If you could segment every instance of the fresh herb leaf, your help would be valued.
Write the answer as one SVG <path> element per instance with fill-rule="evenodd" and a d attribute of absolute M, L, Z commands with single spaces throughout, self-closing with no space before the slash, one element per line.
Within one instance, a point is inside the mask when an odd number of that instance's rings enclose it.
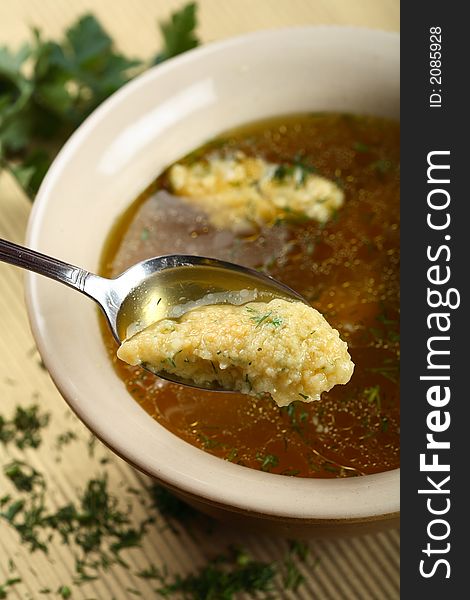
<path fill-rule="evenodd" d="M 16 407 L 13 417 L 9 421 L 0 415 L 0 442 L 6 445 L 13 442 L 19 449 L 29 448 L 38 448 L 42 442 L 41 431 L 49 422 L 49 413 L 42 413 L 37 405 L 32 405 L 24 408 L 20 406 Z"/>
<path fill-rule="evenodd" d="M 93 579 L 98 568 L 106 569 L 115 563 L 124 564 L 118 553 L 123 549 L 139 546 L 151 518 L 146 519 L 134 527 L 130 521 L 129 509 L 124 511 L 119 508 L 118 498 L 109 493 L 106 475 L 91 479 L 76 503 L 70 503 L 53 512 L 49 512 L 45 504 L 45 492 L 42 477 L 33 470 L 34 482 L 41 482 L 39 491 L 30 484 L 30 474 L 14 469 L 9 477 L 17 481 L 19 490 L 28 491 L 29 486 L 33 489 L 24 499 L 7 501 L 0 514 L 18 533 L 23 543 L 29 546 L 31 551 L 40 550 L 47 553 L 49 543 L 57 532 L 65 544 L 72 544 L 78 548 L 82 555 L 76 559 L 76 580 L 80 583 Z"/>
<path fill-rule="evenodd" d="M 44 480 L 41 474 L 33 468 L 33 467 L 22 461 L 14 460 L 3 467 L 4 474 L 10 479 L 15 486 L 17 490 L 30 492 L 36 487 L 44 488 Z"/>
<path fill-rule="evenodd" d="M 256 327 L 257 327 L 261 326 L 263 322 L 271 316 L 272 312 L 270 312 L 260 317 L 253 317 L 250 319 L 256 322 Z"/>
<path fill-rule="evenodd" d="M 310 553 L 310 548 L 308 543 L 300 540 L 289 540 L 289 553 L 297 557 L 303 562 L 305 562 Z"/>
<path fill-rule="evenodd" d="M 260 468 L 263 471 L 268 472 L 279 464 L 279 458 L 275 455 L 270 454 L 262 455 L 261 453 L 257 453 L 256 458 L 261 464 Z"/>
<path fill-rule="evenodd" d="M 72 594 L 71 589 L 67 586 L 63 585 L 58 588 L 57 593 L 61 598 L 66 599 L 71 598 Z"/>
<path fill-rule="evenodd" d="M 161 361 L 162 363 L 167 362 L 174 368 L 176 368 L 176 364 L 173 358 L 174 357 L 167 357 Z"/>
<path fill-rule="evenodd" d="M 289 476 L 295 476 L 299 474 L 300 474 L 301 471 L 297 469 L 296 469 L 288 468 L 290 469 L 286 469 L 280 473 L 282 474 L 280 475 Z"/>
<path fill-rule="evenodd" d="M 399 320 L 396 318 L 391 318 L 387 313 L 385 309 L 376 316 L 377 326 L 375 327 L 369 327 L 368 330 L 372 337 L 377 341 L 381 343 L 389 343 L 396 344 L 400 342 Z"/>
<path fill-rule="evenodd" d="M 21 578 L 15 577 L 13 578 L 8 578 L 4 583 L 0 584 L 0 600 L 2 600 L 6 599 L 8 594 L 8 589 L 6 588 L 12 587 L 17 584 L 22 582 Z"/>
<path fill-rule="evenodd" d="M 275 169 L 272 176 L 276 181 L 282 182 L 287 179 L 293 179 L 297 186 L 304 185 L 308 175 L 316 172 L 316 168 L 304 162 L 302 156 L 296 156 L 292 163 L 280 163 Z"/>
<path fill-rule="evenodd" d="M 399 363 L 395 361 L 393 362 L 389 362 L 385 361 L 384 364 L 378 367 L 367 367 L 365 370 L 369 372 L 378 374 L 382 376 L 390 381 L 394 383 L 398 383 L 399 371 Z"/>
<path fill-rule="evenodd" d="M 273 173 L 273 179 L 275 179 L 279 181 L 284 181 L 287 177 L 291 177 L 293 175 L 295 166 L 286 164 L 281 164 L 276 167 L 276 168 Z"/>
<path fill-rule="evenodd" d="M 69 444 L 73 441 L 77 439 L 77 435 L 75 432 L 68 430 L 58 435 L 56 439 L 56 449 L 60 450 L 61 449 L 65 446 Z"/>
<path fill-rule="evenodd" d="M 156 55 L 153 62 L 157 64 L 161 62 L 198 46 L 199 42 L 196 36 L 195 31 L 197 24 L 197 7 L 195 3 L 189 3 L 179 11 L 172 14 L 169 20 L 164 22 L 160 23 L 160 28 L 164 42 L 164 46 L 163 51 Z"/>
<path fill-rule="evenodd" d="M 358 152 L 363 153 L 367 153 L 371 151 L 371 150 L 370 146 L 362 142 L 355 142 L 353 145 L 353 149 Z"/>
<path fill-rule="evenodd" d="M 285 413 L 289 419 L 292 429 L 298 433 L 302 435 L 302 424 L 308 419 L 308 414 L 305 410 L 305 405 L 303 401 L 294 401 L 287 406 L 280 409 L 281 413 Z M 299 394 L 302 396 L 304 394 Z"/>
<path fill-rule="evenodd" d="M 204 448 L 205 449 L 212 449 L 218 447 L 222 445 L 218 440 L 211 438 L 204 434 L 200 432 L 199 434 L 198 432 L 198 437 Z"/>
<path fill-rule="evenodd" d="M 276 315 L 271 311 L 262 315 L 261 315 L 254 309 L 250 307 L 246 307 L 246 310 L 254 315 L 249 319 L 256 324 L 256 328 L 257 328 L 264 324 L 269 324 L 276 328 L 281 326 L 284 322 L 281 316 Z"/>
<path fill-rule="evenodd" d="M 270 321 L 271 324 L 275 327 L 280 327 L 283 323 L 283 319 L 279 316 L 273 316 Z"/>
<path fill-rule="evenodd" d="M 165 566 L 162 571 L 153 565 L 150 565 L 149 567 L 140 571 L 136 572 L 137 576 L 143 579 L 157 580 L 158 581 L 164 583 L 167 576 L 167 570 Z"/>
<path fill-rule="evenodd" d="M 310 217 L 305 213 L 298 211 L 294 210 L 288 206 L 284 206 L 280 209 L 285 213 L 280 217 L 278 217 L 274 224 L 276 225 L 282 223 L 286 221 L 292 224 L 300 223 L 304 223 L 310 221 L 311 221 L 311 217 Z"/>
<path fill-rule="evenodd" d="M 169 21 L 161 24 L 164 47 L 156 58 L 146 63 L 125 56 L 116 50 L 114 42 L 96 18 L 90 14 L 83 15 L 67 31 L 60 41 L 46 40 L 38 29 L 33 29 L 31 41 L 16 52 L 0 47 L 0 167 L 9 170 L 30 197 L 34 197 L 51 162 L 60 148 L 75 129 L 98 105 L 132 78 L 156 62 L 160 62 L 196 46 L 198 42 L 195 32 L 196 22 L 196 4 L 190 3 L 171 15 Z"/>
<path fill-rule="evenodd" d="M 380 385 L 375 385 L 364 389 L 364 394 L 366 399 L 369 404 L 374 404 L 378 412 L 380 412 L 382 404 L 381 394 L 381 390 Z"/>
<path fill-rule="evenodd" d="M 332 473 L 333 473 L 337 474 L 341 472 L 341 468 L 340 467 L 333 464 L 332 463 L 324 462 L 322 465 L 323 469 Z"/>
<path fill-rule="evenodd" d="M 232 448 L 228 454 L 224 457 L 226 461 L 233 462 L 238 455 L 238 451 L 236 448 Z"/>
<path fill-rule="evenodd" d="M 301 572 L 298 565 L 298 561 L 305 562 L 309 554 L 310 550 L 309 546 L 304 542 L 293 540 L 289 541 L 289 548 L 283 564 L 285 571 L 283 577 L 284 588 L 296 592 L 301 585 L 305 582 L 305 577 Z"/>
<path fill-rule="evenodd" d="M 258 592 L 269 592 L 272 588 L 276 573 L 275 564 L 255 561 L 243 550 L 231 548 L 227 554 L 218 556 L 213 559 L 205 566 L 198 570 L 196 574 L 191 574 L 185 577 L 176 576 L 172 582 L 166 584 L 157 591 L 162 597 L 178 596 L 182 595 L 187 600 L 233 600 L 236 594 L 243 592 L 250 594 Z"/>
<path fill-rule="evenodd" d="M 392 166 L 392 165 L 391 161 L 384 159 L 378 159 L 370 164 L 370 169 L 380 175 L 385 175 L 391 170 Z"/>

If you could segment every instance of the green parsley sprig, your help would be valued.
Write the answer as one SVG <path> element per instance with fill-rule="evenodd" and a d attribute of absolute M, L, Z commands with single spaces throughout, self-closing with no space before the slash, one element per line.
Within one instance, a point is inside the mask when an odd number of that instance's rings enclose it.
<path fill-rule="evenodd" d="M 131 79 L 153 65 L 161 62 L 197 46 L 199 42 L 195 32 L 197 24 L 197 8 L 195 3 L 190 3 L 171 15 L 169 20 L 159 24 L 163 39 L 163 49 L 148 61 L 142 61 L 125 56 L 117 50 L 114 42 L 93 14 L 84 15 L 66 31 L 63 39 L 59 41 L 46 40 L 38 29 L 33 29 L 31 41 L 15 51 L 0 46 L 0 169 L 6 169 L 12 173 L 30 198 L 33 199 L 54 157 L 70 135 L 97 106 Z"/>

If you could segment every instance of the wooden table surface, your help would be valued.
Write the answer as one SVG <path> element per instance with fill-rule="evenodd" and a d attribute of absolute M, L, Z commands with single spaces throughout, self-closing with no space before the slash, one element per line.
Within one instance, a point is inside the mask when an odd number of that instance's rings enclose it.
<path fill-rule="evenodd" d="M 145 490 L 149 481 L 97 442 L 94 452 L 90 452 L 90 433 L 72 414 L 43 369 L 30 332 L 23 299 L 23 273 L 19 270 L 0 263 L 0 419 L 11 417 L 17 405 L 26 406 L 37 404 L 50 415 L 49 425 L 45 428 L 41 448 L 23 450 L 0 444 L 0 497 L 17 492 L 2 472 L 4 465 L 14 459 L 27 461 L 47 479 L 47 503 L 57 508 L 73 500 L 91 477 L 107 472 L 110 490 L 125 504 L 132 504 L 132 517 L 137 522 L 147 514 L 135 490 Z M 166 566 L 171 573 L 187 574 L 233 543 L 243 546 L 259 561 L 281 560 L 287 549 L 286 541 L 228 531 L 223 524 L 215 523 L 207 533 L 205 520 L 185 527 L 174 521 L 156 513 L 156 523 L 150 526 L 141 548 L 122 552 L 130 568 L 114 565 L 93 582 L 74 586 L 74 551 L 56 536 L 48 544 L 48 555 L 38 550 L 32 554 L 6 520 L 0 518 L 0 599 L 2 583 L 10 577 L 22 580 L 6 588 L 8 599 L 47 598 L 61 597 L 57 590 L 64 585 L 70 587 L 73 599 L 121 600 L 140 596 L 146 599 L 158 598 L 155 581 L 137 577 L 135 573 L 149 565 Z M 126 55 L 147 58 L 161 46 L 156 24 L 184 3 L 173 0 L 1 0 L 0 5 L 0 46 L 17 47 L 29 37 L 31 25 L 39 27 L 47 37 L 56 38 L 80 15 L 93 11 Z M 285 590 L 279 580 L 271 598 L 361 600 L 395 599 L 399 597 L 399 537 L 398 530 L 344 541 L 318 541 L 310 543 L 310 557 L 298 566 L 306 581 L 295 592 Z M 397 31 L 399 27 L 399 0 L 199 0 L 199 38 L 205 42 L 259 29 L 304 24 L 348 24 Z M 19 243 L 23 242 L 31 204 L 9 175 L 0 173 L 0 236 Z M 58 452 L 58 436 L 65 431 L 72 431 L 75 437 Z"/>

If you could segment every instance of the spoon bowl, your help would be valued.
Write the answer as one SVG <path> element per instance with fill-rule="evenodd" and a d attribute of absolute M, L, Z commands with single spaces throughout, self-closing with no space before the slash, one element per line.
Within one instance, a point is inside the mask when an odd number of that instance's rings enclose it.
<path fill-rule="evenodd" d="M 267 302 L 275 298 L 300 301 L 308 304 L 302 296 L 287 286 L 267 275 L 240 265 L 212 258 L 189 255 L 168 255 L 151 258 L 137 263 L 112 280 L 108 279 L 28 248 L 0 239 L 0 260 L 45 276 L 69 286 L 93 299 L 103 311 L 116 341 L 120 343 L 158 320 L 169 318 L 175 319 L 197 306 L 226 303 L 239 305 L 256 300 Z M 164 379 L 192 387 L 225 392 L 230 391 L 211 384 L 203 386 L 164 371 L 156 371 L 147 365 L 141 366 Z"/>

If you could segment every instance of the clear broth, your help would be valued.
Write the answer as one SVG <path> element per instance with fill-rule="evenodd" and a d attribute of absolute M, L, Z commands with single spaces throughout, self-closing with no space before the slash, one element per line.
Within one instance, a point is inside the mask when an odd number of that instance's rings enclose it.
<path fill-rule="evenodd" d="M 331 221 L 323 226 L 313 221 L 281 221 L 266 226 L 250 237 L 240 237 L 229 231 L 216 231 L 206 216 L 171 193 L 166 171 L 140 196 L 113 227 L 102 256 L 102 275 L 114 276 L 136 262 L 156 255 L 180 253 L 209 256 L 238 263 L 267 272 L 305 296 L 346 339 L 356 369 L 350 382 L 323 394 L 320 402 L 308 404 L 299 401 L 281 410 L 272 401 L 240 395 L 193 390 L 161 380 L 137 367 L 127 365 L 116 358 L 116 343 L 104 327 L 104 339 L 115 369 L 136 401 L 157 421 L 184 440 L 219 457 L 252 468 L 293 476 L 327 478 L 363 475 L 399 467 L 399 123 L 382 118 L 344 114 L 324 113 L 274 119 L 228 132 L 180 161 L 200 160 L 215 152 L 223 156 L 237 150 L 278 163 L 303 164 L 343 186 L 346 202 Z"/>

